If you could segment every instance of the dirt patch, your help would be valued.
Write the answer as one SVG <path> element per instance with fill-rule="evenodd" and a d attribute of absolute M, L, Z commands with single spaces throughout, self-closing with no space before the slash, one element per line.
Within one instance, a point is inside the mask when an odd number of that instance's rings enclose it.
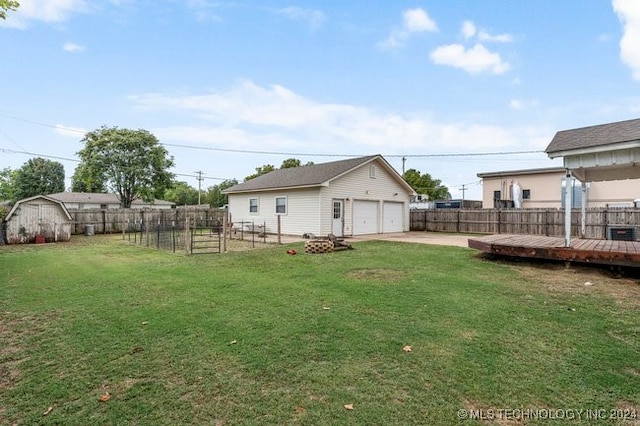
<path fill-rule="evenodd" d="M 630 270 L 622 271 L 617 269 L 613 270 L 601 267 L 576 264 L 565 265 L 564 263 L 543 261 L 496 260 L 502 264 L 509 266 L 528 282 L 536 282 L 540 284 L 542 289 L 550 293 L 561 293 L 588 294 L 594 292 L 607 295 L 612 298 L 622 307 L 640 309 L 640 279 L 636 276 L 640 271 Z M 620 277 L 621 272 L 625 274 Z"/>
<path fill-rule="evenodd" d="M 375 268 L 371 269 L 361 269 L 353 270 L 347 273 L 347 277 L 360 281 L 364 281 L 371 282 L 369 281 L 392 283 L 397 283 L 404 279 L 406 274 L 402 271 L 392 269 L 380 268 Z"/>

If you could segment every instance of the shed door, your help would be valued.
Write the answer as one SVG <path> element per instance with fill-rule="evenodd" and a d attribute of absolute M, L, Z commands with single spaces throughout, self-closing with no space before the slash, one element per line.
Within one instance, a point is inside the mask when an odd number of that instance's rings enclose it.
<path fill-rule="evenodd" d="M 404 203 L 394 202 L 385 202 L 383 205 L 383 233 L 403 232 Z"/>
<path fill-rule="evenodd" d="M 344 202 L 341 200 L 333 200 L 332 205 L 332 233 L 337 237 L 343 236 L 344 212 Z"/>
<path fill-rule="evenodd" d="M 355 200 L 353 207 L 353 235 L 373 234 L 378 233 L 378 201 L 369 201 Z"/>

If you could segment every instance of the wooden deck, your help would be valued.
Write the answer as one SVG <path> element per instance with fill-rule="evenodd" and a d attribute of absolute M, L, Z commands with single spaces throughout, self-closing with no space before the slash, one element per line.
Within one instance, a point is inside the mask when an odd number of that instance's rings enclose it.
<path fill-rule="evenodd" d="M 572 240 L 571 247 L 564 247 L 564 238 L 527 235 L 498 234 L 479 237 L 472 237 L 468 239 L 468 246 L 488 253 L 499 255 L 564 261 L 623 266 L 640 267 L 640 242 L 634 241 L 600 240 L 576 239 Z"/>

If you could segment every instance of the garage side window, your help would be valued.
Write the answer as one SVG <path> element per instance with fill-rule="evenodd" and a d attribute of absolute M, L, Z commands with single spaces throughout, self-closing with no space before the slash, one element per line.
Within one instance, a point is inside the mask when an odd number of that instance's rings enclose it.
<path fill-rule="evenodd" d="M 250 198 L 249 201 L 249 212 L 252 213 L 258 213 L 258 199 L 256 198 Z"/>
<path fill-rule="evenodd" d="M 275 204 L 276 214 L 286 214 L 287 212 L 287 198 L 285 197 L 276 197 L 275 200 Z"/>

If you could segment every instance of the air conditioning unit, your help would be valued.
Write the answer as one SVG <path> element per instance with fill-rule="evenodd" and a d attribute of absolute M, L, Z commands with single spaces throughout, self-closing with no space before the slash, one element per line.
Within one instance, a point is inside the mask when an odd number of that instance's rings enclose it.
<path fill-rule="evenodd" d="M 636 228 L 632 226 L 607 226 L 607 240 L 632 241 L 637 241 L 636 232 Z"/>

